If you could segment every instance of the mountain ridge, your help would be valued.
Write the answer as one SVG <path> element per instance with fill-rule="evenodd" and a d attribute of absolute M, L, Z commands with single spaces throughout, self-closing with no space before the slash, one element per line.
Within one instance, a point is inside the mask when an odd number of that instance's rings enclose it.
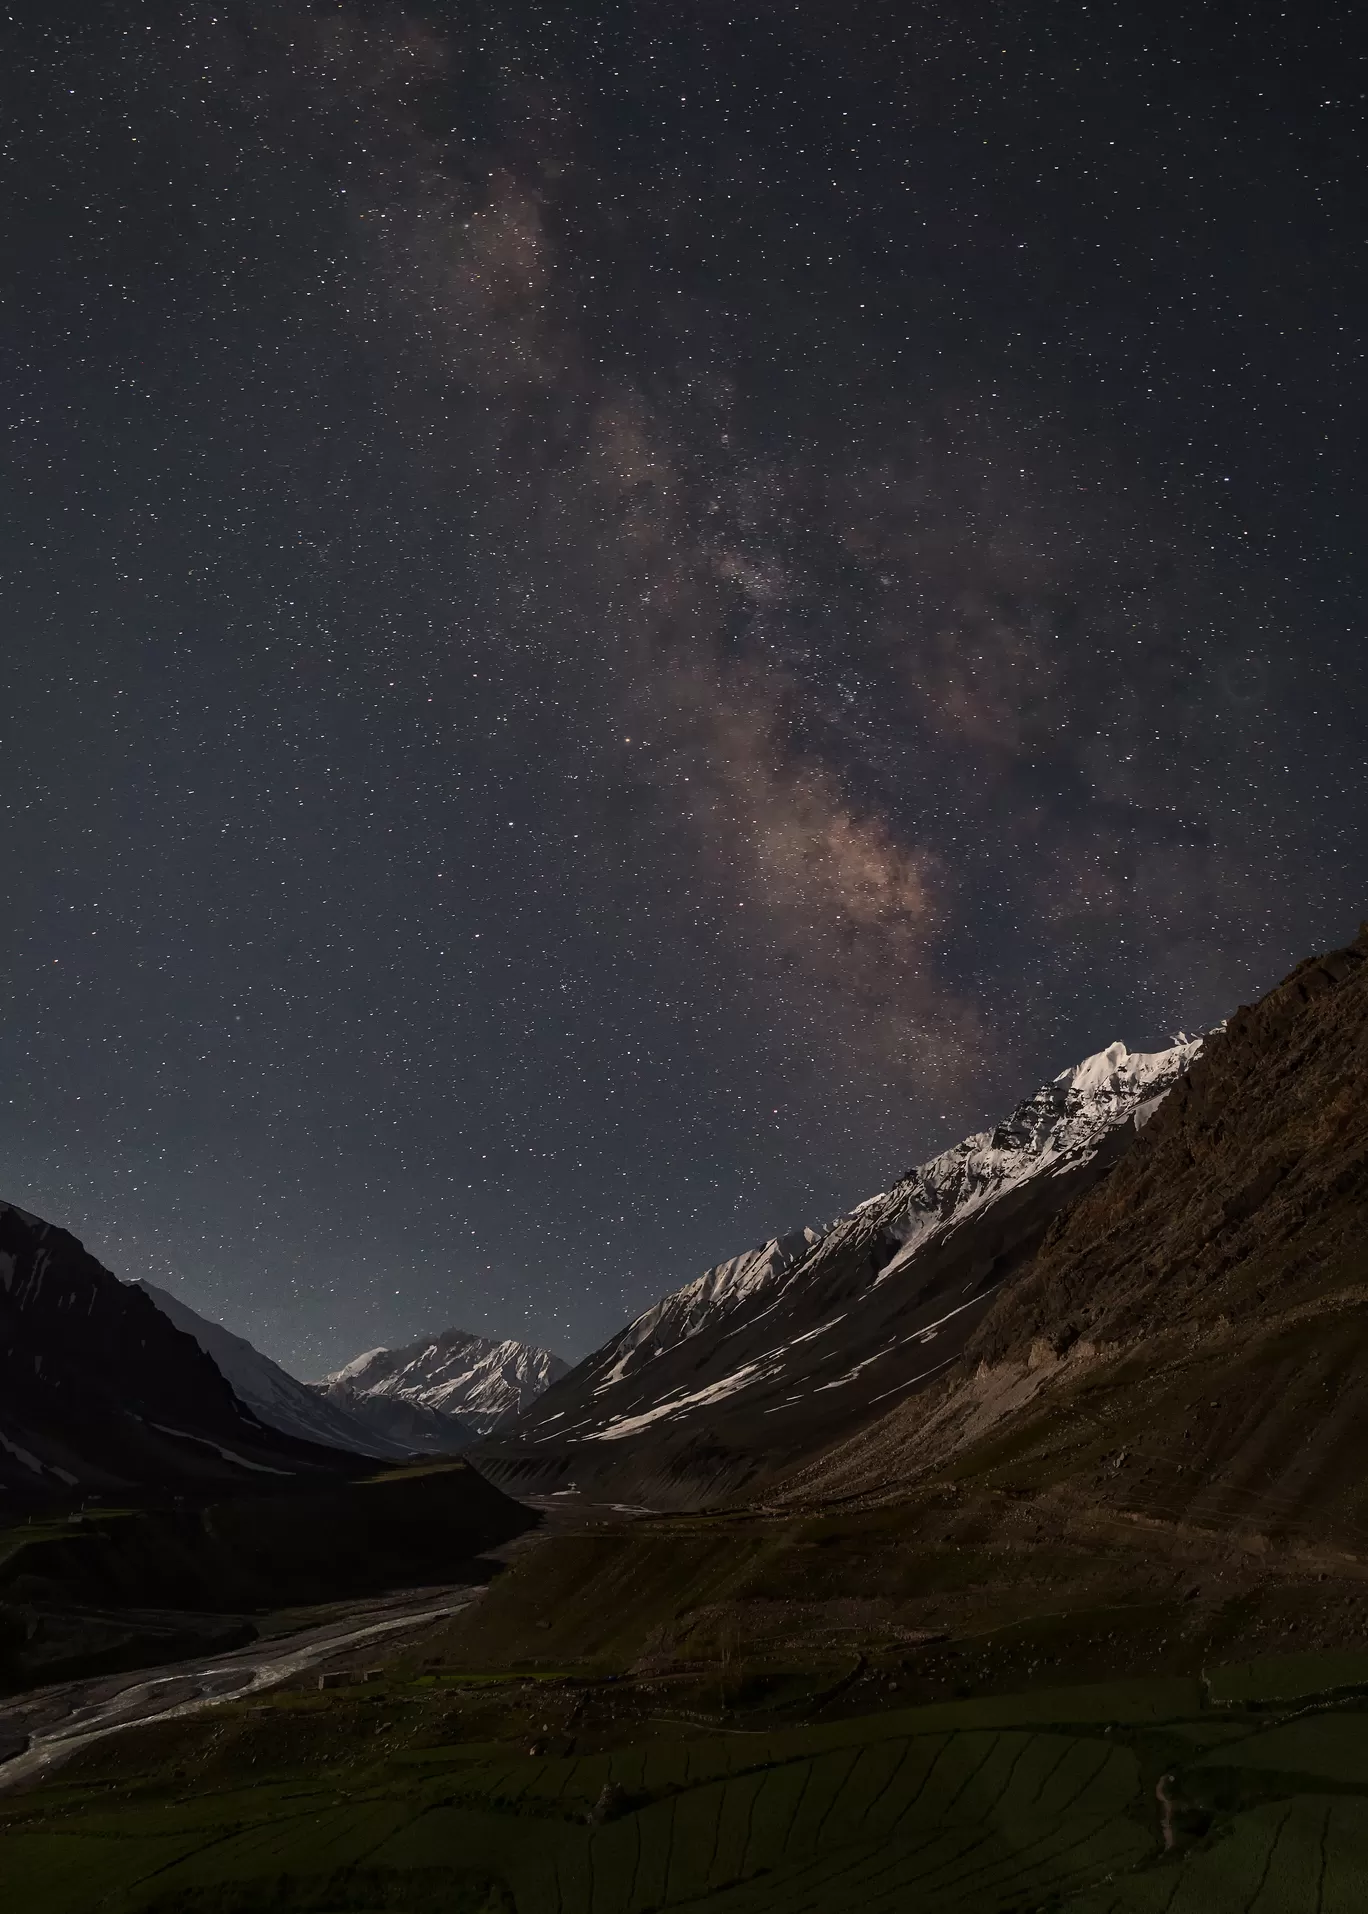
<path fill-rule="evenodd" d="M 1021 1282 L 1000 1297 L 968 1340 L 960 1364 L 920 1400 L 896 1407 L 797 1473 L 782 1494 L 801 1502 L 887 1496 L 891 1486 L 944 1470 L 978 1443 L 1060 1423 L 1082 1391 L 1092 1400 L 1146 1401 L 1150 1489 L 1128 1491 L 1138 1507 L 1153 1503 L 1161 1480 L 1166 1514 L 1191 1505 L 1204 1520 L 1273 1520 L 1273 1513 L 1335 1493 L 1351 1501 L 1346 1477 L 1368 1410 L 1359 1364 L 1368 1336 L 1368 934 L 1366 922 L 1351 945 L 1304 961 L 1254 1005 L 1241 1006 L 1222 1027 L 1114 1173 L 1058 1217 Z"/>
<path fill-rule="evenodd" d="M 1200 1052 L 1203 1040 L 1184 1037 L 1161 1052 L 1133 1053 L 1116 1043 L 1064 1071 L 1022 1101 L 1002 1123 L 966 1138 L 853 1208 L 824 1231 L 793 1231 L 717 1266 L 663 1297 L 558 1382 L 497 1441 L 486 1440 L 477 1451 L 480 1465 L 504 1486 L 540 1490 L 590 1480 L 607 1492 L 702 1500 L 739 1490 L 815 1441 L 832 1440 L 867 1401 L 917 1388 L 953 1361 L 996 1292 L 1034 1251 L 1058 1209 L 1107 1170 Z M 657 1457 L 605 1458 L 605 1446 L 642 1437 L 650 1430 Z"/>

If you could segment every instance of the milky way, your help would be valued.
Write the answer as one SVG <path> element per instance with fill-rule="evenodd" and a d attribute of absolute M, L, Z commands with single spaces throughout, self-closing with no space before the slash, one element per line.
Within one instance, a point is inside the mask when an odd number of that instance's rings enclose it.
<path fill-rule="evenodd" d="M 1362 564 L 1351 507 L 1363 397 L 1355 185 L 1363 136 L 1335 67 L 1336 20 L 1158 31 L 1077 8 L 984 31 L 970 10 L 899 7 L 169 7 L 136 20 L 60 3 L 16 25 L 6 78 L 13 289 L 4 311 L 12 509 L 1 543 L 9 688 L 0 720 L 7 865 L 0 1194 L 69 1225 L 121 1273 L 160 1281 L 306 1372 L 447 1322 L 582 1352 L 664 1288 L 761 1237 L 844 1208 L 1091 1049 L 1204 1027 L 1364 914 Z"/>

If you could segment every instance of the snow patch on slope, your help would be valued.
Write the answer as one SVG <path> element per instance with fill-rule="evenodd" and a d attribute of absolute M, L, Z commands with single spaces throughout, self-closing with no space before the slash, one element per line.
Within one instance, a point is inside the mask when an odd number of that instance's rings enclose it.
<path fill-rule="evenodd" d="M 715 1321 L 718 1315 L 779 1282 L 821 1238 L 816 1231 L 805 1229 L 772 1241 L 712 1268 L 681 1289 L 671 1293 L 631 1323 L 614 1345 L 615 1358 L 594 1391 L 600 1395 L 638 1367 L 638 1351 L 654 1356 L 688 1338 Z"/>
<path fill-rule="evenodd" d="M 848 1241 L 876 1246 L 869 1281 L 874 1288 L 896 1278 L 927 1244 L 1037 1177 L 1064 1174 L 1092 1158 L 1108 1136 L 1127 1123 L 1142 1126 L 1193 1062 L 1203 1043 L 1180 1034 L 1171 1047 L 1154 1053 L 1132 1053 L 1119 1041 L 1065 1070 L 1023 1102 L 995 1129 L 974 1134 L 911 1171 L 889 1190 L 863 1200 L 828 1228 L 795 1231 L 718 1265 L 646 1309 L 593 1359 L 593 1398 L 608 1396 L 671 1349 L 723 1324 L 731 1313 L 761 1300 L 760 1316 L 786 1313 L 787 1302 L 802 1288 L 809 1270 Z M 791 1342 L 776 1345 L 772 1358 L 745 1365 L 700 1390 L 672 1393 L 647 1409 L 600 1422 L 575 1421 L 557 1435 L 581 1434 L 595 1440 L 615 1440 L 751 1386 L 781 1366 Z"/>
<path fill-rule="evenodd" d="M 1181 1039 L 1168 1049 L 1153 1053 L 1132 1053 L 1119 1041 L 1064 1072 L 1016 1107 L 1011 1117 L 993 1130 L 975 1134 L 911 1172 L 884 1201 L 890 1205 L 883 1224 L 901 1244 L 897 1253 L 879 1273 L 880 1283 L 894 1276 L 929 1239 L 959 1225 L 969 1216 L 1036 1177 L 1061 1173 L 1090 1158 L 1107 1135 L 1129 1120 L 1141 1127 L 1201 1050 L 1201 1040 Z"/>

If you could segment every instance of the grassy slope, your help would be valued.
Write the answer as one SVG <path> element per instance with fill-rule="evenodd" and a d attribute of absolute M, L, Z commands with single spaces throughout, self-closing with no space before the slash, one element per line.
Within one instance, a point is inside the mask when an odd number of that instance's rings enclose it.
<path fill-rule="evenodd" d="M 1052 1387 L 945 1458 L 943 1474 L 897 1496 L 862 1472 L 845 1498 L 755 1511 L 652 1520 L 551 1541 L 508 1575 L 485 1605 L 453 1626 L 442 1651 L 465 1669 L 541 1664 L 667 1680 L 679 1691 L 695 1670 L 700 1687 L 781 1679 L 785 1668 L 819 1675 L 864 1656 L 846 1704 L 872 1705 L 891 1691 L 918 1700 L 1110 1671 L 1194 1673 L 1211 1662 L 1285 1649 L 1368 1645 L 1368 1486 L 1360 1463 L 1368 1427 L 1368 1308 L 1340 1290 L 1333 1312 L 1285 1320 L 1254 1339 L 1226 1327 L 1204 1340 L 1170 1340 L 1115 1364 L 1063 1364 Z M 844 1487 L 837 1464 L 820 1488 Z"/>

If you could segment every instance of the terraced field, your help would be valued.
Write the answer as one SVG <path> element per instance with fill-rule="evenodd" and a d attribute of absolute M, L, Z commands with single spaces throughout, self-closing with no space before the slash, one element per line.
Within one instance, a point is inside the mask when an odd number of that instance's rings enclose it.
<path fill-rule="evenodd" d="M 339 1736 L 337 1764 L 260 1772 L 265 1762 L 240 1744 L 237 1779 L 208 1790 L 178 1791 L 174 1766 L 127 1787 L 85 1776 L 7 1800 L 0 1812 L 0 1904 L 36 1914 L 290 1914 L 392 1909 L 452 1914 L 846 1914 L 847 1910 L 1020 1914 L 1039 1908 L 1086 1914 L 1329 1914 L 1368 1908 L 1368 1704 L 1344 1683 L 1347 1657 L 1263 1664 L 1242 1665 L 1240 1703 L 1212 1703 L 1221 1681 L 1133 1682 L 956 1703 L 767 1734 L 719 1734 L 555 1758 L 470 1743 L 405 1750 L 377 1760 Z M 281 1717 L 328 1702 L 281 1698 Z"/>
<path fill-rule="evenodd" d="M 1131 1812 L 1141 1785 L 1135 1755 L 1103 1738 L 1027 1728 L 918 1730 L 904 1719 L 769 1738 L 744 1736 L 559 1760 L 425 1755 L 358 1788 L 301 1787 L 297 1779 L 226 1792 L 213 1799 L 59 1816 L 38 1827 L 10 1819 L 0 1869 L 8 1903 L 42 1914 L 102 1906 L 124 1909 L 242 1909 L 425 1905 L 427 1886 L 456 1875 L 473 1906 L 510 1904 L 523 1914 L 632 1914 L 704 1904 L 730 1910 L 870 1907 L 1006 1909 L 1140 1862 L 1154 1841 Z"/>

